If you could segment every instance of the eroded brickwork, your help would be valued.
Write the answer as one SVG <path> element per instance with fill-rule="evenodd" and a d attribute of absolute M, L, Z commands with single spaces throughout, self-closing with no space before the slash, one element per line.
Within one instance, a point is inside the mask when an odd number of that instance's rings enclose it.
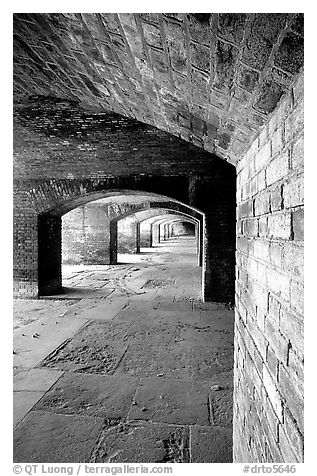
<path fill-rule="evenodd" d="M 93 203 L 75 209 L 64 216 L 62 220 L 62 256 L 64 264 L 110 264 L 110 220 L 105 213 L 102 205 L 98 205 Z"/>
<path fill-rule="evenodd" d="M 264 462 L 294 462 L 303 460 L 303 206 L 304 202 L 303 175 L 303 80 L 301 76 L 292 94 L 285 98 L 271 120 L 254 143 L 237 168 L 237 244 L 236 293 L 235 358 L 234 446 L 234 460 L 238 462 L 245 461 Z"/>
<path fill-rule="evenodd" d="M 129 216 L 118 221 L 117 226 L 118 227 L 117 250 L 118 253 L 138 253 L 140 250 L 140 232 L 139 223 L 134 214 Z"/>
<path fill-rule="evenodd" d="M 184 139 L 235 164 L 247 150 L 260 127 L 291 85 L 294 76 L 303 65 L 303 15 L 282 13 L 253 14 L 249 13 L 161 14 L 72 13 L 38 14 L 14 14 L 15 41 L 14 94 L 19 101 L 24 101 L 28 95 L 54 96 L 79 102 L 86 108 L 115 112 L 159 128 Z"/>

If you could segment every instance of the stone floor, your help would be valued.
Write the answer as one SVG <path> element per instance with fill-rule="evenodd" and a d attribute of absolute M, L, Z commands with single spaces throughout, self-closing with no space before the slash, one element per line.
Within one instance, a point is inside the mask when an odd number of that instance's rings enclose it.
<path fill-rule="evenodd" d="M 140 463 L 189 462 L 232 462 L 233 311 L 223 304 L 200 302 L 201 270 L 197 265 L 194 242 L 190 237 L 175 238 L 150 249 L 142 249 L 139 255 L 120 255 L 118 266 L 91 266 L 63 267 L 64 294 L 40 300 L 16 300 L 14 307 L 14 462 L 136 462 Z"/>

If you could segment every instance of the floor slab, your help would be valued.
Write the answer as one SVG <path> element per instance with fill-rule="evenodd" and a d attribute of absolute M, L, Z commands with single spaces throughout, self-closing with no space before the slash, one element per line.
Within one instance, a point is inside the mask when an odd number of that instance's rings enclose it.
<path fill-rule="evenodd" d="M 33 463 L 80 463 L 89 461 L 103 424 L 103 419 L 94 417 L 87 417 L 75 415 L 62 415 L 46 412 L 32 411 L 27 416 L 18 426 L 14 432 L 14 454 L 13 459 L 15 463 L 20 463 L 24 462 Z"/>
<path fill-rule="evenodd" d="M 51 316 L 41 318 L 35 321 L 14 332 L 13 342 L 14 344 L 14 366 L 19 367 L 32 368 L 39 364 L 45 357 L 60 345 L 68 338 L 72 336 L 88 321 L 87 317 L 83 319 L 67 318 L 62 317 L 58 318 L 53 318 Z"/>
<path fill-rule="evenodd" d="M 32 409 L 37 402 L 41 399 L 45 392 L 35 391 L 13 391 L 13 426 L 15 427 Z"/>
<path fill-rule="evenodd" d="M 161 375 L 169 379 L 180 379 L 185 380 L 189 379 L 188 364 L 188 354 L 182 342 L 176 342 L 169 344 L 158 343 L 154 344 L 146 342 L 141 343 L 136 343 L 128 348 L 118 367 L 115 372 L 116 376 L 121 373 L 142 377 L 153 377 Z"/>
<path fill-rule="evenodd" d="M 148 420 L 154 422 L 159 422 L 182 425 L 191 424 L 210 425 L 209 416 L 208 399 L 209 385 L 204 382 L 198 382 L 167 380 L 163 378 L 149 378 L 141 380 L 134 398 L 134 404 L 131 408 L 129 413 L 128 418 L 132 420 Z"/>
<path fill-rule="evenodd" d="M 79 333 L 72 339 L 68 339 L 58 348 L 39 364 L 43 367 L 53 368 L 61 370 L 83 373 L 109 374 L 113 374 L 126 352 L 129 346 L 123 346 L 121 342 L 116 342 L 99 339 L 96 343 L 89 335 L 85 336 Z"/>
<path fill-rule="evenodd" d="M 104 418 L 111 420 L 121 420 L 125 419 L 131 406 L 138 382 L 138 379 L 124 376 L 117 377 L 100 375 L 78 374 L 67 372 L 45 395 L 37 405 L 35 409 L 41 411 L 47 411 L 55 413 L 93 416 Z"/>
<path fill-rule="evenodd" d="M 232 463 L 232 431 L 226 428 L 216 427 L 211 428 L 198 426 L 190 426 L 190 439 L 191 445 L 190 449 L 191 453 L 191 463 Z"/>
<path fill-rule="evenodd" d="M 13 387 L 14 391 L 35 391 L 46 392 L 63 374 L 64 372 L 50 369 L 41 369 L 37 368 L 35 369 L 29 369 L 20 371 L 13 379 Z"/>
<path fill-rule="evenodd" d="M 132 461 L 136 463 L 182 463 L 189 462 L 189 447 L 188 428 L 183 426 L 166 425 L 143 422 L 129 422 L 120 424 L 114 427 L 104 427 L 91 459 L 92 463 L 124 463 Z"/>
<path fill-rule="evenodd" d="M 15 407 L 16 429 L 14 434 L 15 460 L 21 462 L 156 462 L 163 463 L 229 461 L 232 429 L 233 343 L 233 312 L 226 304 L 201 302 L 201 270 L 198 266 L 192 238 L 177 243 L 175 239 L 140 254 L 123 256 L 126 264 L 63 267 L 63 284 L 70 292 L 32 302 L 18 303 L 19 317 L 15 338 Z"/>

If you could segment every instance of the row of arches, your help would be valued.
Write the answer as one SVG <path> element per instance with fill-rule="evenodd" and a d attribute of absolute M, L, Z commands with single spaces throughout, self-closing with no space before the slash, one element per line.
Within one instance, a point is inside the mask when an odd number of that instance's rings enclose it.
<path fill-rule="evenodd" d="M 193 226 L 196 241 L 197 259 L 197 265 L 202 267 L 202 295 L 204 300 L 206 283 L 204 281 L 204 213 L 195 208 L 165 196 L 128 190 L 117 190 L 112 193 L 107 190 L 105 197 L 94 199 L 94 195 L 86 197 L 86 202 L 68 212 L 69 204 L 62 209 L 52 209 L 39 215 L 39 296 L 48 295 L 60 292 L 62 285 L 62 262 L 68 263 L 75 259 L 88 264 L 117 264 L 119 235 L 124 237 L 127 252 L 140 252 L 141 238 L 144 245 L 154 246 L 170 236 L 170 231 L 173 224 L 185 222 Z M 120 229 L 123 225 L 125 228 L 120 235 Z"/>
<path fill-rule="evenodd" d="M 106 233 L 112 220 L 112 242 L 103 239 L 114 255 L 110 259 L 115 260 L 115 240 L 117 223 L 127 216 L 138 213 L 138 221 L 159 215 L 176 215 L 192 220 L 196 223 L 200 259 L 202 274 L 203 300 L 210 301 L 233 302 L 234 298 L 235 258 L 235 175 L 220 162 L 218 172 L 214 177 L 156 176 L 122 176 L 99 179 L 47 179 L 31 183 L 25 181 L 15 193 L 14 274 L 14 283 L 15 297 L 32 298 L 54 292 L 61 288 L 62 244 L 62 223 L 64 215 L 80 207 L 99 206 L 100 218 L 98 225 L 102 234 Z M 105 203 L 98 205 L 98 200 Z"/>

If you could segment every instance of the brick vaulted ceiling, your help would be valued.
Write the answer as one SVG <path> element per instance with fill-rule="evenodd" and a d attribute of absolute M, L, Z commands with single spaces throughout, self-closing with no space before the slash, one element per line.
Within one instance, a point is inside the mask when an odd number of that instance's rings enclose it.
<path fill-rule="evenodd" d="M 14 103 L 21 107 L 30 96 L 47 96 L 79 102 L 80 106 L 89 110 L 114 112 L 159 128 L 184 139 L 235 164 L 247 149 L 282 97 L 292 86 L 303 65 L 303 14 L 152 14 L 111 14 L 107 13 L 75 14 L 56 13 L 52 14 L 14 14 Z"/>

